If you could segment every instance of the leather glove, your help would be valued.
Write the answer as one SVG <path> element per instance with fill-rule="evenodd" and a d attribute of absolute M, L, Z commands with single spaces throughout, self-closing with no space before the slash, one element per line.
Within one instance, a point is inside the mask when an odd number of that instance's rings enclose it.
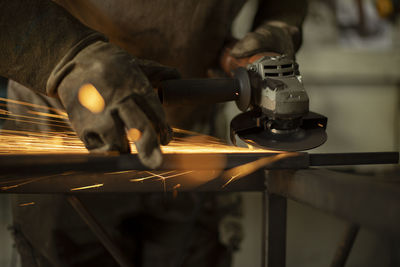
<path fill-rule="evenodd" d="M 264 23 L 254 31 L 249 33 L 242 39 L 235 44 L 230 52 L 231 55 L 236 58 L 240 58 L 249 57 L 256 54 L 264 52 L 274 52 L 280 54 L 286 54 L 288 57 L 293 58 L 301 43 L 301 32 L 298 27 L 290 25 L 284 22 L 278 21 L 269 21 Z"/>
<path fill-rule="evenodd" d="M 133 134 L 139 158 L 143 164 L 154 169 L 162 164 L 162 156 L 159 144 L 167 145 L 172 137 L 172 131 L 167 123 L 163 109 L 153 86 L 165 79 L 179 78 L 179 74 L 175 69 L 166 67 L 151 61 L 137 59 L 118 47 L 101 40 L 90 41 L 90 36 L 73 47 L 51 73 L 47 83 L 47 91 L 49 95 L 58 96 L 65 107 L 73 127 L 87 148 L 92 151 L 118 151 L 124 153 L 131 152 L 127 137 Z"/>

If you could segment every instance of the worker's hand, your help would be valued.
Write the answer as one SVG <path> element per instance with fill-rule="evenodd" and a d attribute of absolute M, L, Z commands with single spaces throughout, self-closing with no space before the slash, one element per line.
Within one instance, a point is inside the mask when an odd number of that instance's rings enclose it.
<path fill-rule="evenodd" d="M 153 88 L 159 82 L 166 79 L 174 79 L 179 77 L 179 73 L 175 69 L 166 67 L 154 62 L 136 59 L 120 48 L 103 41 L 97 41 L 81 49 L 79 44 L 63 59 L 53 72 L 49 79 L 48 88 L 58 95 L 66 110 L 73 127 L 88 149 L 95 152 L 116 151 L 123 153 L 131 152 L 127 138 L 135 142 L 139 157 L 143 164 L 151 168 L 157 168 L 162 162 L 162 156 L 159 144 L 165 145 L 172 139 L 172 131 L 167 123 L 163 109 L 156 93 Z"/>
<path fill-rule="evenodd" d="M 296 51 L 300 45 L 301 41 L 301 32 L 297 27 L 289 25 L 283 22 L 273 21 L 264 23 L 253 32 L 248 33 L 245 37 L 236 43 L 230 51 L 231 56 L 238 58 L 250 57 L 256 54 L 264 52 L 274 52 L 280 54 L 286 54 L 289 58 L 293 58 Z"/>

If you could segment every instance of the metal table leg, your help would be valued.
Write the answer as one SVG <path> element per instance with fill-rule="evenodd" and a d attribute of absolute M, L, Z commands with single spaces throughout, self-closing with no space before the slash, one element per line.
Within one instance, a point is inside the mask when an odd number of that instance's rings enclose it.
<path fill-rule="evenodd" d="M 263 242 L 262 247 L 263 251 L 262 256 L 262 266 L 275 267 L 284 267 L 286 263 L 286 239 L 287 205 L 287 198 L 273 194 L 269 194 L 266 190 L 263 195 L 263 207 L 265 212 L 263 214 Z"/>
<path fill-rule="evenodd" d="M 121 267 L 134 267 L 134 264 L 130 262 L 130 261 L 116 245 L 108 234 L 104 229 L 96 220 L 93 216 L 76 196 L 72 195 L 66 197 L 71 205 L 80 216 L 84 222 L 88 225 L 91 230 L 101 242 L 107 250 Z"/>
<path fill-rule="evenodd" d="M 351 224 L 346 227 L 346 228 L 342 239 L 338 245 L 336 252 L 332 262 L 330 266 L 333 267 L 344 267 L 346 264 L 349 255 L 354 244 L 356 238 L 359 231 L 360 226 L 355 224 Z"/>

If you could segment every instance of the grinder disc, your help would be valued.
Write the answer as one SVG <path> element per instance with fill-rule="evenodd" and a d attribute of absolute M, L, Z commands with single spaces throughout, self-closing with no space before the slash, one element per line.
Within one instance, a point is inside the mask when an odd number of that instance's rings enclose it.
<path fill-rule="evenodd" d="M 261 131 L 257 133 L 238 133 L 239 138 L 245 142 L 251 145 L 262 148 L 267 149 L 282 151 L 299 151 L 308 150 L 317 147 L 321 145 L 327 140 L 327 136 L 326 132 L 322 129 L 300 129 L 294 133 L 290 134 L 275 134 L 268 131 Z"/>
<path fill-rule="evenodd" d="M 266 149 L 282 151 L 299 151 L 308 150 L 322 145 L 327 139 L 327 135 L 325 129 L 326 123 L 322 124 L 320 123 L 327 119 L 319 114 L 311 113 L 310 118 L 303 118 L 303 124 L 297 129 L 288 133 L 274 133 L 267 129 L 262 128 L 254 112 L 248 112 L 237 115 L 231 122 L 231 137 L 233 144 L 235 141 L 236 135 L 242 140 L 250 145 Z M 321 116 L 320 118 L 316 116 Z"/>

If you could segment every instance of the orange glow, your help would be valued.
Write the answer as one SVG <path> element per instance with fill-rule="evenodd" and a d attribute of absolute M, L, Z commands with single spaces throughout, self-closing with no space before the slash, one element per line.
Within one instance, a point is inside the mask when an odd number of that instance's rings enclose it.
<path fill-rule="evenodd" d="M 35 202 L 30 202 L 28 203 L 24 203 L 17 205 L 20 207 L 30 206 L 35 205 Z"/>
<path fill-rule="evenodd" d="M 142 135 L 141 131 L 135 128 L 130 128 L 132 129 L 127 130 L 127 134 L 128 140 L 132 142 L 136 142 L 140 139 Z"/>
<path fill-rule="evenodd" d="M 181 187 L 181 184 L 176 184 L 173 188 L 173 198 L 176 198 L 178 194 L 178 190 L 177 189 Z"/>
<path fill-rule="evenodd" d="M 68 132 L 63 133 L 45 132 L 40 133 L 38 132 L 7 130 L 1 130 L 0 137 L 0 154 L 20 154 L 51 153 L 88 153 L 87 149 L 83 145 L 83 144 L 76 135 Z"/>
<path fill-rule="evenodd" d="M 177 184 L 172 188 L 175 189 L 182 187 L 181 186 L 181 184 Z"/>
<path fill-rule="evenodd" d="M 89 82 L 88 84 L 84 84 L 79 90 L 78 97 L 79 101 L 81 104 L 83 106 L 93 113 L 99 113 L 103 111 L 105 106 L 105 102 L 103 98 L 96 88 L 91 84 Z"/>
<path fill-rule="evenodd" d="M 379 15 L 384 18 L 389 16 L 393 13 L 394 9 L 393 4 L 390 0 L 377 0 L 376 3 L 376 5 Z"/>

